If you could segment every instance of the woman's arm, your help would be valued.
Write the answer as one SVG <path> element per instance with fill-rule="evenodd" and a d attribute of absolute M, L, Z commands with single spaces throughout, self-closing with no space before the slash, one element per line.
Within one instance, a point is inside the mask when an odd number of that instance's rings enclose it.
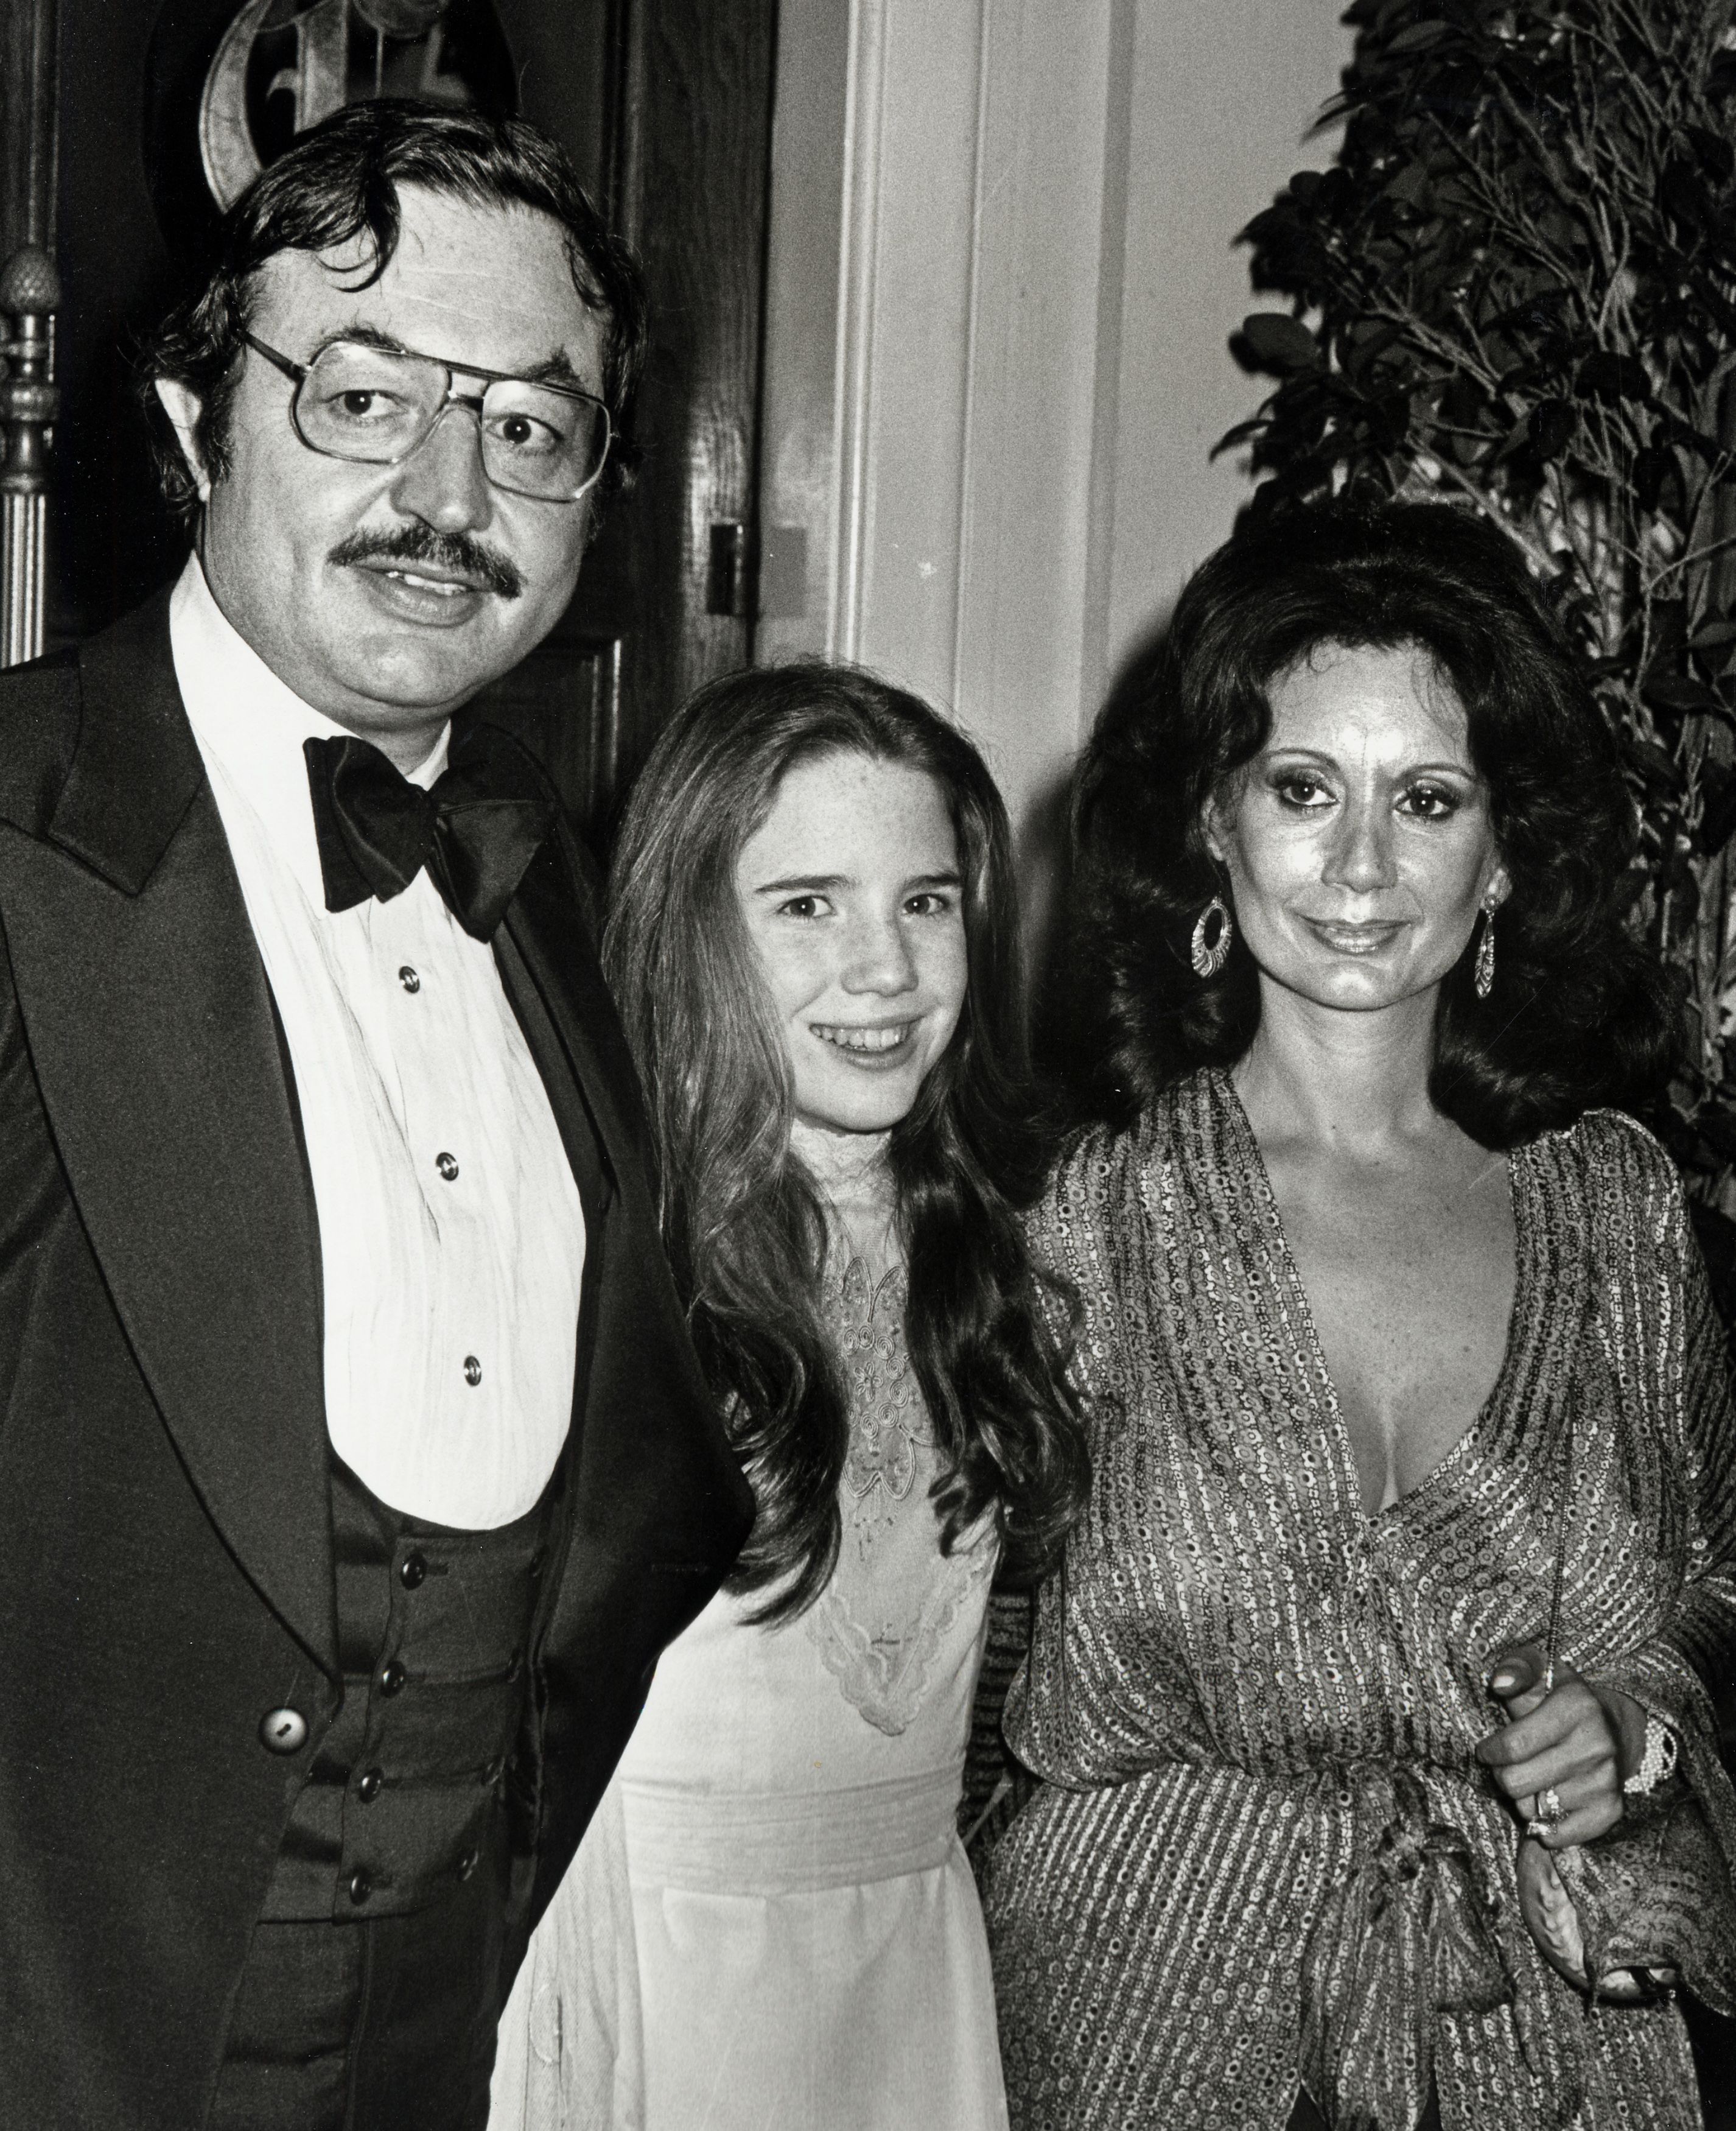
<path fill-rule="evenodd" d="M 1613 1367 L 1632 1411 L 1629 1425 L 1650 1431 L 1679 1514 L 1663 1517 L 1662 1532 L 1681 1581 L 1673 1604 L 1652 1637 L 1630 1652 L 1597 1666 L 1595 1686 L 1624 1695 L 1671 1727 L 1694 1777 L 1696 1764 L 1719 1765 L 1719 1698 L 1728 1700 L 1736 1674 L 1736 1412 L 1732 1407 L 1729 1348 L 1713 1307 L 1705 1267 L 1691 1229 L 1680 1177 L 1660 1145 L 1632 1121 L 1605 1115 L 1600 1154 L 1611 1214 L 1595 1225 L 1609 1235 L 1609 1262 L 1594 1270 L 1614 1299 L 1613 1318 L 1628 1324 L 1610 1332 Z"/>
<path fill-rule="evenodd" d="M 1678 1185 L 1671 1177 L 1666 1256 L 1674 1262 L 1682 1342 L 1678 1447 L 1687 1515 L 1686 1581 L 1671 1616 L 1661 1632 L 1621 1662 L 1601 1668 L 1598 1683 L 1624 1693 L 1671 1727 L 1676 1737 L 1687 1774 L 1704 1795 L 1700 1774 L 1719 1765 L 1723 1730 L 1720 1704 L 1728 1709 L 1736 1683 L 1736 1413 L 1733 1413 L 1727 1338 L 1714 1310 L 1704 1267 L 1687 1221 Z M 1732 1806 L 1731 1835 L 1736 1838 L 1736 1806 Z"/>
<path fill-rule="evenodd" d="M 1556 1848 L 1595 1839 L 1622 1817 L 1624 1784 L 1643 1768 L 1649 1717 L 1667 1725 L 1689 1776 L 1718 1767 L 1720 1728 L 1715 1696 L 1729 1696 L 1736 1673 L 1736 1415 L 1733 1415 L 1727 1348 L 1674 1169 L 1649 1137 L 1611 1121 L 1611 1152 L 1625 1156 L 1619 1187 L 1632 1199 L 1623 1223 L 1654 1307 L 1641 1313 L 1652 1353 L 1633 1356 L 1635 1386 L 1656 1410 L 1643 1420 L 1661 1430 L 1685 1515 L 1682 1587 L 1667 1621 L 1649 1641 L 1583 1679 L 1571 1667 L 1557 1664 L 1554 1693 L 1542 1693 L 1544 1653 L 1530 1645 L 1502 1652 L 1490 1669 L 1490 1690 L 1504 1705 L 1509 1722 L 1481 1741 L 1478 1753 L 1528 1819 L 1538 1793 L 1555 1789 L 1563 1809 L 1549 1840 Z"/>
<path fill-rule="evenodd" d="M 1659 1535 L 1681 1580 L 1667 1616 L 1651 1639 L 1584 1678 L 1558 1663 L 1552 1693 L 1539 1691 L 1545 1654 L 1533 1646 L 1503 1654 L 1491 1669 L 1490 1687 L 1518 1719 L 1483 1741 L 1477 1750 L 1538 1839 L 1521 1851 L 1521 1908 L 1545 1957 L 1576 1983 L 1627 1995 L 1634 1969 L 1679 1979 L 1718 2010 L 1736 2010 L 1736 1798 L 1720 1758 L 1719 1714 L 1736 1673 L 1736 1438 L 1725 1344 L 1673 1168 L 1647 1135 L 1624 1128 L 1627 1267 L 1609 1274 L 1635 1333 L 1620 1372 L 1633 1424 L 1653 1429 L 1678 1513 L 1663 1517 Z M 1546 1882 L 1554 1900 L 1527 1900 Z"/>

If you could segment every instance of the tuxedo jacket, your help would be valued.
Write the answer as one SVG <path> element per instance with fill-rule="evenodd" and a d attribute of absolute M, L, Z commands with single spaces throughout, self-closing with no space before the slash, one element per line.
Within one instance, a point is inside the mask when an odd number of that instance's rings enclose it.
<path fill-rule="evenodd" d="M 164 599 L 68 656 L 0 676 L 0 2124 L 55 2131 L 189 2131 L 208 2111 L 233 1995 L 290 1807 L 338 1701 L 318 1227 L 285 1052 L 216 806 L 175 682 Z M 576 847 L 563 824 L 534 860 L 509 908 L 495 953 L 571 1160 L 588 1228 L 574 1401 L 554 1544 L 534 1622 L 523 1907 L 502 1991 L 638 1717 L 655 1657 L 716 1588 L 744 1536 L 752 1508 L 692 1354 L 658 1238 L 648 1144 L 632 1069 L 591 946 L 595 912 Z M 261 1717 L 286 1706 L 306 1716 L 307 1745 L 289 1757 L 265 1749 Z"/>

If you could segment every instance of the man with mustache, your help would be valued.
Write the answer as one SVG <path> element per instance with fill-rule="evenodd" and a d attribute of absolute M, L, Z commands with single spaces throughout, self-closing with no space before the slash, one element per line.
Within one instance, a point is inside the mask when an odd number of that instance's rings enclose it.
<path fill-rule="evenodd" d="M 578 853 L 537 766 L 499 734 L 452 739 L 452 713 L 538 643 L 568 602 L 598 497 L 617 476 L 644 314 L 635 271 L 551 145 L 528 128 L 380 103 L 349 110 L 299 142 L 225 218 L 209 282 L 173 314 L 149 352 L 171 487 L 195 524 L 195 549 L 173 591 L 80 649 L 0 678 L 0 2119 L 41 2131 L 471 2131 L 485 2123 L 495 2024 L 524 1947 L 634 1722 L 656 1654 L 705 1604 L 745 1534 L 748 1501 L 702 1386 L 660 1250 L 635 1087 L 590 943 L 595 914 Z"/>

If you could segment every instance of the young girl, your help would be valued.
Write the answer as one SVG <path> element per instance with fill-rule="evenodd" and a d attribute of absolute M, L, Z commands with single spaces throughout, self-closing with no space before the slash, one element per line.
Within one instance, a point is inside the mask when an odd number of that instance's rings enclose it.
<path fill-rule="evenodd" d="M 975 749 L 916 699 L 863 673 L 812 664 L 737 675 L 701 691 L 663 735 L 634 793 L 617 853 L 605 960 L 646 1089 L 662 1160 L 665 1238 L 700 1354 L 758 1498 L 758 1520 L 728 1587 L 662 1658 L 615 1785 L 533 1948 L 509 2018 L 496 2080 L 495 2131 L 643 2123 L 647 2131 L 987 2130 L 1007 2121 L 983 1923 L 956 1827 L 963 1758 L 992 1575 L 1033 1573 L 1052 1557 L 1085 1490 L 1083 1434 L 1018 1215 L 1041 1185 L 1045 1150 L 1032 1123 L 1019 1011 L 1016 923 L 1005 810 Z"/>

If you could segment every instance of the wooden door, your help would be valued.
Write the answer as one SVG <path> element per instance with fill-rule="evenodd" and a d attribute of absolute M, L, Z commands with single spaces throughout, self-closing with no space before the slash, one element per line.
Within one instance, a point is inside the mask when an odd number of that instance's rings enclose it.
<path fill-rule="evenodd" d="M 608 54 L 607 69 L 586 92 L 607 162 L 595 170 L 595 194 L 644 261 L 652 303 L 651 342 L 638 419 L 643 457 L 635 488 L 603 524 L 567 615 L 540 652 L 479 702 L 478 710 L 514 727 L 548 764 L 581 818 L 599 830 L 672 709 L 702 681 L 750 663 L 758 530 L 757 463 L 776 0 L 581 0 L 572 12 L 595 12 L 585 41 Z M 526 71 L 524 112 L 579 153 L 555 66 Z M 510 37 L 528 39 L 535 8 L 501 7 Z"/>
<path fill-rule="evenodd" d="M 55 140 L 55 0 L 0 0 L 0 265 L 26 242 L 52 248 L 54 238 Z"/>
<path fill-rule="evenodd" d="M 476 706 L 519 730 L 548 762 L 575 814 L 595 830 L 672 707 L 695 684 L 751 658 L 758 411 L 776 0 L 447 0 L 453 14 L 489 15 L 509 47 L 522 112 L 562 142 L 604 211 L 641 249 L 651 290 L 653 342 L 638 424 L 644 455 L 638 485 L 601 526 L 570 611 L 543 648 Z M 68 642 L 104 625 L 179 569 L 186 544 L 156 499 L 129 344 L 160 313 L 172 278 L 171 237 L 194 217 L 200 93 L 218 45 L 245 0 L 0 0 L 0 227 L 15 242 L 53 223 L 65 296 L 58 329 L 61 399 L 50 534 L 50 642 Z M 277 0 L 256 18 L 280 37 L 301 17 L 379 15 L 378 0 Z M 58 12 L 58 95 L 50 45 Z M 58 185 L 53 180 L 55 113 L 60 135 Z"/>

